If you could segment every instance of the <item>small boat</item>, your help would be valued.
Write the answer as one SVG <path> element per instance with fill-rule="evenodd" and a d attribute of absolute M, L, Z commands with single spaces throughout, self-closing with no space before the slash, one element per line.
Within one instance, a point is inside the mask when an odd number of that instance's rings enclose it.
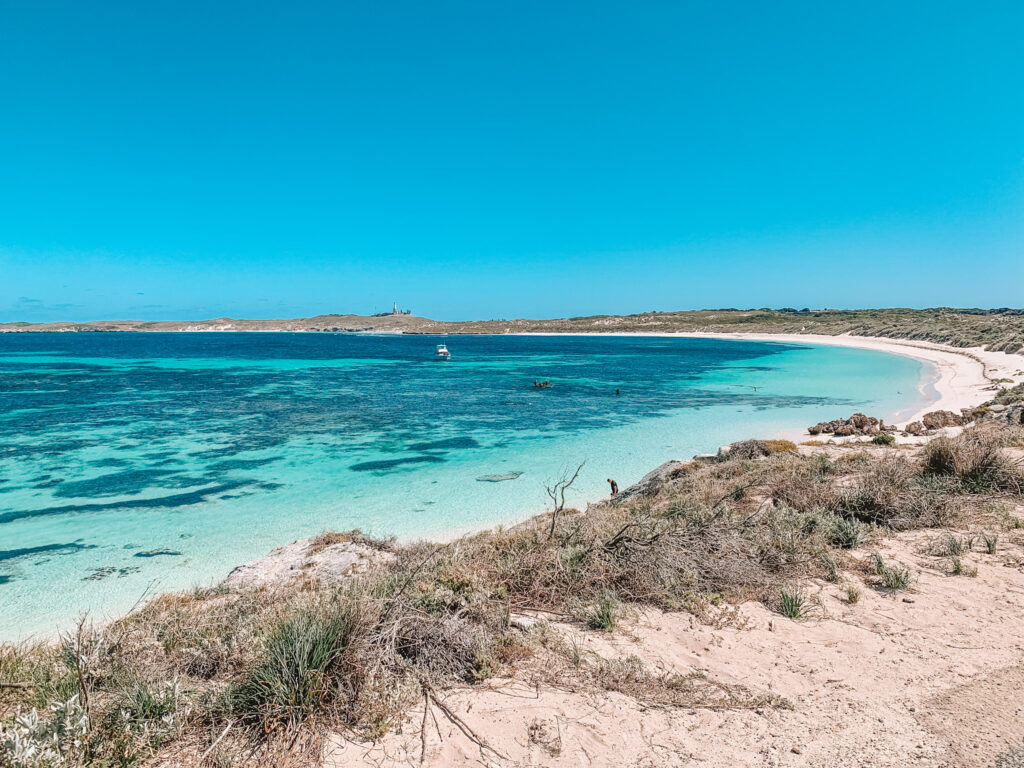
<path fill-rule="evenodd" d="M 450 353 L 445 344 L 439 344 L 436 349 L 435 360 L 445 361 L 449 361 L 451 357 Z"/>

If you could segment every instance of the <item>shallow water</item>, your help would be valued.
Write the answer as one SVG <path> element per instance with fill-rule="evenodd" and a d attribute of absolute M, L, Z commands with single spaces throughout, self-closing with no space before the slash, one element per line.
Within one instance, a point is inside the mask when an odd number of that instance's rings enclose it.
<path fill-rule="evenodd" d="M 364 335 L 203 333 L 199 334 L 0 334 L 0 640 L 63 629 L 83 610 L 103 619 L 131 606 L 145 593 L 209 583 L 225 576 L 233 565 L 262 555 L 275 546 L 328 529 L 360 528 L 372 534 L 441 537 L 524 518 L 545 508 L 544 483 L 585 459 L 587 463 L 568 500 L 576 503 L 606 495 L 609 476 L 623 489 L 661 462 L 707 451 L 732 440 L 771 435 L 858 410 L 888 418 L 922 400 L 923 364 L 907 357 L 841 347 L 681 338 L 471 336 L 450 338 L 451 362 L 432 361 L 436 338 Z M 550 389 L 534 389 L 533 380 L 551 380 Z"/>

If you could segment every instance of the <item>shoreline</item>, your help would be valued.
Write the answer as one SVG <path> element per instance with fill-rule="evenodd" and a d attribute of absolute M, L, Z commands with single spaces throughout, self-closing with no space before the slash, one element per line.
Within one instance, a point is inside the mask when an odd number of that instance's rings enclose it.
<path fill-rule="evenodd" d="M 924 342 L 911 342 L 873 337 L 826 336 L 806 334 L 645 333 L 609 332 L 590 334 L 525 333 L 508 335 L 535 336 L 625 336 L 698 338 L 829 346 L 843 346 L 887 352 L 917 359 L 926 363 L 915 401 L 901 412 L 900 425 L 919 419 L 924 413 L 936 410 L 950 410 L 959 414 L 961 408 L 974 407 L 992 398 L 994 392 L 985 389 L 993 378 L 1013 375 L 1024 366 L 1024 358 L 1018 355 L 988 352 L 974 348 L 960 349 Z M 750 437 L 787 439 L 798 443 L 808 437 L 806 426 L 794 426 L 768 434 L 744 436 Z M 260 557 L 235 564 L 235 568 L 261 563 L 274 553 L 315 536 L 314 531 L 291 542 L 282 542 Z M 489 530 L 493 525 L 453 531 L 448 535 L 434 536 L 431 540 L 445 542 Z M 575 502 L 583 508 L 604 501 L 607 497 L 603 494 L 593 498 L 586 495 Z M 535 510 L 505 525 L 516 526 L 543 514 L 543 510 Z M 675 456 L 673 460 L 690 461 L 691 456 Z M 32 632 L 28 635 L 39 640 L 42 633 Z M 222 578 L 212 583 L 217 584 L 224 582 Z M 655 471 L 657 467 L 649 467 L 647 471 Z M 212 586 L 207 581 L 202 586 Z"/>
<path fill-rule="evenodd" d="M 998 378 L 1013 378 L 1015 382 L 1024 382 L 1024 376 L 1014 376 L 1019 371 L 1024 370 L 1024 356 L 990 351 L 979 348 L 957 348 L 936 343 L 844 334 L 837 336 L 814 334 L 759 334 L 692 332 L 680 333 L 658 332 L 527 333 L 491 335 L 580 337 L 597 336 L 612 337 L 697 338 L 786 343 L 846 347 L 879 351 L 914 358 L 927 364 L 918 387 L 918 397 L 915 403 L 899 412 L 898 423 L 902 426 L 921 419 L 924 414 L 939 410 L 949 410 L 959 415 L 962 408 L 974 408 L 993 398 L 995 391 L 986 389 Z M 762 439 L 783 439 L 798 443 L 810 436 L 805 426 L 785 429 L 773 434 L 756 436 Z M 488 530 L 474 528 L 451 533 L 436 540 L 446 542 Z M 582 498 L 580 502 L 584 508 L 604 501 L 608 498 L 603 495 L 597 498 Z M 537 512 L 509 525 L 521 525 L 544 512 Z M 833 439 L 838 443 L 858 441 L 857 437 Z M 906 442 L 918 444 L 920 438 L 908 438 Z M 690 461 L 694 457 L 676 457 L 677 461 Z M 278 548 L 288 547 L 298 542 L 291 542 Z M 655 472 L 659 467 L 651 467 L 648 472 Z M 851 414 L 836 414 L 845 418 Z"/>
<path fill-rule="evenodd" d="M 900 412 L 902 425 L 920 419 L 924 414 L 937 410 L 949 410 L 959 414 L 961 408 L 973 408 L 991 399 L 995 392 L 984 388 L 992 385 L 992 379 L 1011 376 L 1024 368 L 1024 360 L 1021 356 L 970 348 L 961 349 L 935 343 L 897 340 L 877 337 L 831 336 L 804 334 L 646 333 L 601 332 L 590 334 L 526 333 L 505 335 L 530 336 L 684 337 L 837 346 L 874 350 L 914 358 L 927 364 L 918 388 L 919 394 L 916 403 Z M 242 569 L 259 571 L 262 565 L 304 549 L 307 543 L 314 539 L 310 536 L 280 545 L 260 558 L 237 565 L 232 573 Z M 809 436 L 806 427 L 793 427 L 773 434 L 757 436 L 763 439 L 783 439 L 798 443 Z M 446 543 L 489 530 L 493 527 L 454 531 L 430 540 Z M 603 495 L 597 498 L 581 498 L 578 503 L 584 508 L 606 501 L 607 497 Z M 508 524 L 512 527 L 526 524 L 545 512 L 538 511 Z M 650 467 L 647 475 L 622 491 L 641 483 L 650 475 L 657 472 L 660 467 Z M 834 439 L 838 443 L 859 440 L 855 437 Z M 676 457 L 675 461 L 689 462 L 693 457 Z M 908 442 L 917 443 L 920 439 L 912 438 Z"/>

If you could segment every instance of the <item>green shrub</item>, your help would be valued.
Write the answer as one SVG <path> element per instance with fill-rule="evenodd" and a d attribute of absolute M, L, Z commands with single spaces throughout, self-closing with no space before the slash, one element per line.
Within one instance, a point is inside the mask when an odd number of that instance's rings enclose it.
<path fill-rule="evenodd" d="M 787 440 L 747 440 L 732 444 L 725 460 L 746 460 L 762 458 L 777 453 L 794 454 L 799 453 L 796 444 Z"/>
<path fill-rule="evenodd" d="M 887 446 L 894 445 L 896 441 L 894 435 L 887 433 L 881 433 L 873 437 L 871 442 L 876 445 Z"/>
<path fill-rule="evenodd" d="M 835 546 L 845 549 L 853 549 L 864 543 L 869 538 L 867 527 L 854 518 L 846 518 L 837 516 L 833 517 L 829 533 L 829 541 Z"/>

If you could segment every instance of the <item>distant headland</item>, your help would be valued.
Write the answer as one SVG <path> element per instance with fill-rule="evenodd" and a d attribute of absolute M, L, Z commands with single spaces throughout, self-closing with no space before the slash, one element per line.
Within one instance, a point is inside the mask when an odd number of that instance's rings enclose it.
<path fill-rule="evenodd" d="M 326 314 L 307 318 L 251 320 L 223 317 L 207 320 L 144 321 L 140 320 L 65 321 L 42 323 L 14 322 L 0 323 L 0 332 L 320 332 L 441 334 L 567 333 L 644 333 L 648 334 L 719 333 L 850 335 L 928 341 L 958 347 L 982 346 L 992 351 L 1019 352 L 1024 349 L 1024 309 L 897 308 L 848 310 L 826 309 L 717 309 L 671 312 L 650 312 L 628 315 L 600 315 L 552 319 L 498 319 L 451 322 L 430 319 L 399 310 L 396 304 L 393 312 L 376 315 Z"/>

